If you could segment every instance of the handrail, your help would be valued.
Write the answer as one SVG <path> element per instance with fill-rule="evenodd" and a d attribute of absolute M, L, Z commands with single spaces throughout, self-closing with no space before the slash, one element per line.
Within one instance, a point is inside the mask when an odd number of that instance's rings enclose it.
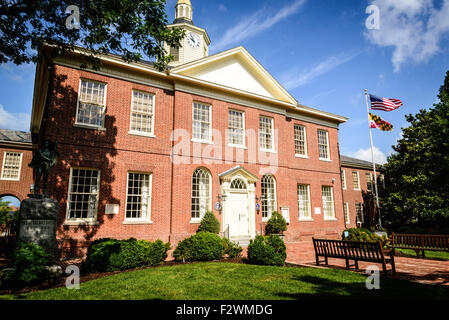
<path fill-rule="evenodd" d="M 229 227 L 230 229 L 229 224 L 227 224 L 227 228 L 226 229 L 223 233 L 223 237 L 229 239 L 229 231 L 230 233 L 229 229 Z"/>

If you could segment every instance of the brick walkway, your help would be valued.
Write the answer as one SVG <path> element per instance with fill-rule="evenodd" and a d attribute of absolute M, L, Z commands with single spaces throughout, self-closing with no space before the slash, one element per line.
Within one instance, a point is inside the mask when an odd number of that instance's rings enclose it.
<path fill-rule="evenodd" d="M 449 261 L 445 261 L 395 256 L 396 276 L 388 275 L 397 278 L 401 278 L 413 281 L 430 284 L 449 285 Z M 286 243 L 287 247 L 287 258 L 286 262 L 294 264 L 316 267 L 314 250 L 312 241 L 303 241 L 305 242 L 290 243 Z M 345 261 L 342 259 L 338 259 L 328 258 L 329 267 L 338 268 L 345 268 Z M 372 263 L 359 262 L 359 271 L 363 273 L 368 265 L 372 265 Z M 380 271 L 382 267 L 379 265 Z M 386 266 L 389 270 L 389 265 Z"/>

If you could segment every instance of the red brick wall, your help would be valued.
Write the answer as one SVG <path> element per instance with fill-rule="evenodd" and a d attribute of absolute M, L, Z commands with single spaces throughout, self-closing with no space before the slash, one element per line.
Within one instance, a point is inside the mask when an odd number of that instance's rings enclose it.
<path fill-rule="evenodd" d="M 348 203 L 349 212 L 350 218 L 350 222 L 346 227 L 357 227 L 356 214 L 356 203 L 364 203 L 364 200 L 362 194 L 367 191 L 367 184 L 366 173 L 372 173 L 374 177 L 373 170 L 356 168 L 344 166 L 342 165 L 341 169 L 345 171 L 346 179 L 346 189 L 343 190 L 343 201 Z M 357 171 L 359 175 L 360 190 L 354 190 L 354 186 L 352 178 L 352 172 Z M 374 188 L 374 184 L 372 187 Z"/>
<path fill-rule="evenodd" d="M 190 224 L 191 196 L 191 180 L 193 171 L 200 166 L 208 168 L 212 175 L 212 203 L 216 203 L 220 188 L 219 174 L 239 164 L 258 177 L 256 194 L 260 199 L 262 170 L 265 166 L 258 159 L 256 163 L 248 163 L 248 150 L 244 150 L 244 163 L 232 162 L 224 163 L 226 147 L 224 141 L 221 148 L 222 154 L 217 156 L 215 165 L 202 160 L 172 166 L 170 155 L 172 143 L 170 139 L 172 128 L 185 129 L 190 133 L 192 128 L 192 104 L 194 100 L 212 105 L 212 127 L 224 133 L 228 125 L 228 108 L 234 108 L 245 112 L 245 128 L 254 130 L 258 142 L 259 116 L 264 115 L 274 118 L 274 127 L 278 134 L 278 142 L 275 149 L 278 161 L 275 175 L 278 207 L 287 205 L 290 209 L 290 224 L 286 234 L 287 241 L 299 241 L 313 236 L 338 237 L 344 226 L 337 129 L 295 120 L 287 120 L 285 116 L 178 91 L 173 92 L 61 66 L 55 66 L 55 73 L 62 81 L 55 81 L 53 91 L 50 95 L 46 117 L 42 129 L 42 135 L 53 141 L 58 136 L 60 161 L 50 177 L 49 191 L 59 202 L 61 206 L 59 219 L 58 238 L 65 241 L 63 245 L 82 244 L 101 237 L 127 238 L 171 240 L 173 244 L 196 231 L 198 224 Z M 71 167 L 97 168 L 101 170 L 101 183 L 98 213 L 99 226 L 64 226 L 67 208 L 67 194 Z M 107 83 L 105 131 L 74 127 L 80 77 Z M 151 212 L 152 224 L 136 225 L 123 225 L 125 214 L 127 171 L 149 172 L 153 173 Z M 155 93 L 155 138 L 129 135 L 132 88 Z M 312 214 L 313 222 L 298 222 L 297 183 L 310 184 Z M 323 221 L 323 212 L 319 215 L 314 214 L 314 207 L 322 207 L 321 185 L 333 186 L 336 221 Z M 308 159 L 294 158 L 294 123 L 305 125 L 307 129 Z M 331 162 L 320 161 L 318 157 L 317 128 L 327 130 L 329 134 Z M 106 203 L 120 204 L 118 215 L 105 215 Z M 256 217 L 256 231 L 261 232 L 261 211 Z M 212 145 L 195 143 L 202 150 Z M 221 220 L 220 214 L 214 210 L 215 214 Z M 194 143 L 189 143 L 192 151 Z"/>
<path fill-rule="evenodd" d="M 33 182 L 33 170 L 28 165 L 32 159 L 32 152 L 31 148 L 23 148 L 8 146 L 0 146 L 0 166 L 3 166 L 5 152 L 16 152 L 23 153 L 20 177 L 20 181 L 4 180 L 0 180 L 0 196 L 11 195 L 17 197 L 21 202 L 25 199 L 30 192 L 30 186 Z M 3 167 L 0 167 L 0 178 L 1 174 Z"/>

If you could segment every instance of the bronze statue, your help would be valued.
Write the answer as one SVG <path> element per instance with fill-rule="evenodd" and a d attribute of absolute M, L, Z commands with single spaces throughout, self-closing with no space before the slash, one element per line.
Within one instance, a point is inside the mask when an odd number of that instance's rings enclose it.
<path fill-rule="evenodd" d="M 59 155 L 58 150 L 58 144 L 57 139 L 53 144 L 50 140 L 45 140 L 42 147 L 36 151 L 33 155 L 32 162 L 28 166 L 33 168 L 34 172 L 35 179 L 34 190 L 34 195 L 36 196 L 40 194 L 39 184 L 42 177 L 42 183 L 41 187 L 43 190 L 43 196 L 48 196 L 47 191 L 48 175 L 50 170 L 56 163 Z"/>

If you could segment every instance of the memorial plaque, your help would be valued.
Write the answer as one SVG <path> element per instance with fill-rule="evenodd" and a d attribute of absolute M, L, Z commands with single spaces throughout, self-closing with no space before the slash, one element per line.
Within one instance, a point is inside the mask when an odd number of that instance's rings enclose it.
<path fill-rule="evenodd" d="M 49 198 L 28 198 L 23 201 L 20 208 L 19 221 L 18 240 L 29 243 L 34 243 L 42 247 L 47 252 L 54 255 L 56 244 L 56 229 L 57 217 L 59 209 L 59 205 L 57 201 Z"/>

